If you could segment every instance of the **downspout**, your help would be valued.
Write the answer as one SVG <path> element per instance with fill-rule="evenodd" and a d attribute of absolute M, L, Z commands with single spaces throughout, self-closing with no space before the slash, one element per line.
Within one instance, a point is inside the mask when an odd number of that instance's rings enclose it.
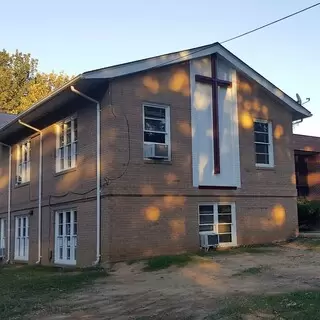
<path fill-rule="evenodd" d="M 9 145 L 0 142 L 0 144 L 4 146 L 9 148 L 9 164 L 8 171 L 9 169 L 8 180 L 8 200 L 7 219 L 7 258 L 6 263 L 9 263 L 10 261 L 10 253 L 11 233 L 11 189 L 12 169 L 12 147 Z"/>
<path fill-rule="evenodd" d="M 42 153 L 43 153 L 42 148 L 42 144 L 43 136 L 42 131 L 28 124 L 27 124 L 20 120 L 18 120 L 20 124 L 34 131 L 39 133 L 40 138 L 39 155 L 39 170 L 38 185 L 39 183 L 38 190 L 38 259 L 35 264 L 40 264 L 41 262 L 42 257 L 41 252 L 41 239 L 42 219 L 42 164 L 43 160 Z"/>
<path fill-rule="evenodd" d="M 100 102 L 88 96 L 74 88 L 74 86 L 71 86 L 71 91 L 78 95 L 96 104 L 96 133 L 97 139 L 96 144 L 97 142 L 96 151 L 96 196 L 97 205 L 96 212 L 97 235 L 96 242 L 96 259 L 93 263 L 93 265 L 97 265 L 100 263 L 101 257 L 100 239 L 101 227 L 101 172 L 101 150 L 100 152 L 101 146 L 101 132 L 100 109 Z"/>

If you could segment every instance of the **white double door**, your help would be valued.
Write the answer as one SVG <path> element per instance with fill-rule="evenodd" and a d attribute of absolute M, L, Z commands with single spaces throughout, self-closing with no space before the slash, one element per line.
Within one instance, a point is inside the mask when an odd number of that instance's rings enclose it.
<path fill-rule="evenodd" d="M 77 211 L 72 209 L 68 210 L 58 211 L 55 214 L 55 263 L 59 263 L 63 264 L 74 265 L 76 264 L 77 238 Z"/>
<path fill-rule="evenodd" d="M 29 216 L 25 215 L 21 216 L 16 216 L 15 219 L 15 243 L 14 258 L 15 260 L 28 261 L 29 257 Z"/>

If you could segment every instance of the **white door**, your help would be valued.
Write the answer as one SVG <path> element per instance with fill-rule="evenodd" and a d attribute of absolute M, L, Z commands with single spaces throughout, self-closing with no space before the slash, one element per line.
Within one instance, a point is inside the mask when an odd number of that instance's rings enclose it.
<path fill-rule="evenodd" d="M 55 220 L 55 263 L 72 265 L 76 264 L 77 236 L 77 211 L 72 209 L 68 210 L 58 211 L 57 210 Z"/>
<path fill-rule="evenodd" d="M 210 232 L 214 232 L 218 234 L 219 246 L 224 247 L 237 245 L 236 230 L 236 224 L 235 203 L 207 203 L 199 205 L 199 232 L 202 233 Z"/>
<path fill-rule="evenodd" d="M 5 238 L 6 240 L 5 233 L 5 220 L 6 219 L 2 218 L 0 220 L 0 257 L 2 257 L 4 256 L 5 244 Z"/>
<path fill-rule="evenodd" d="M 25 215 L 23 216 L 19 216 L 15 217 L 15 245 L 14 258 L 15 260 L 19 260 L 28 261 L 29 255 L 29 217 Z"/>

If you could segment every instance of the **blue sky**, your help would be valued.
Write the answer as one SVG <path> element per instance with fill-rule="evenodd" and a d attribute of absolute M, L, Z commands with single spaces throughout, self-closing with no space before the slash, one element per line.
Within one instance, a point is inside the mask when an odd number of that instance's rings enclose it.
<path fill-rule="evenodd" d="M 186 0 L 165 0 L 159 1 L 131 0 L 95 0 L 85 1 L 63 0 L 47 1 L 33 0 L 7 1 L 1 4 L 0 35 L 0 46 L 9 51 L 19 50 L 25 52 L 30 52 L 32 56 L 39 59 L 39 67 L 41 71 L 63 71 L 75 75 L 87 70 L 193 47 L 224 40 L 313 4 L 317 0 L 231 0 L 227 1 L 209 0 L 196 1 Z M 302 98 L 310 97 L 311 101 L 305 105 L 315 116 L 305 121 L 296 128 L 297 133 L 320 136 L 320 96 L 319 92 L 320 56 L 320 5 L 318 7 L 265 29 L 226 44 L 228 49 L 292 97 L 298 92 Z"/>

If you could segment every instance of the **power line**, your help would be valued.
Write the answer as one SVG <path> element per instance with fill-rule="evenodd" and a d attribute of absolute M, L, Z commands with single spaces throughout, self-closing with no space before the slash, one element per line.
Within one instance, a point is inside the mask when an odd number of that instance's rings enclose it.
<path fill-rule="evenodd" d="M 251 30 L 233 37 L 228 39 L 221 42 L 220 41 L 221 44 L 232 41 L 239 38 L 247 35 L 267 27 L 294 16 L 320 5 L 320 2 L 300 10 L 281 18 Z M 187 57 L 191 55 L 205 50 L 210 46 L 214 44 L 215 42 L 212 43 L 204 46 L 203 46 L 197 50 L 193 51 L 192 53 L 188 53 L 183 56 L 184 57 L 179 57 L 163 63 L 161 64 L 156 65 L 150 69 L 152 69 L 157 68 L 168 64 L 177 61 L 183 60 Z"/>
<path fill-rule="evenodd" d="M 256 28 L 249 31 L 236 36 L 226 40 L 222 41 L 221 44 L 234 40 L 239 38 L 257 31 L 272 25 L 289 18 L 294 16 L 311 9 L 319 5 L 320 5 L 320 2 L 303 9 L 295 12 L 291 14 L 276 20 L 259 27 Z"/>

